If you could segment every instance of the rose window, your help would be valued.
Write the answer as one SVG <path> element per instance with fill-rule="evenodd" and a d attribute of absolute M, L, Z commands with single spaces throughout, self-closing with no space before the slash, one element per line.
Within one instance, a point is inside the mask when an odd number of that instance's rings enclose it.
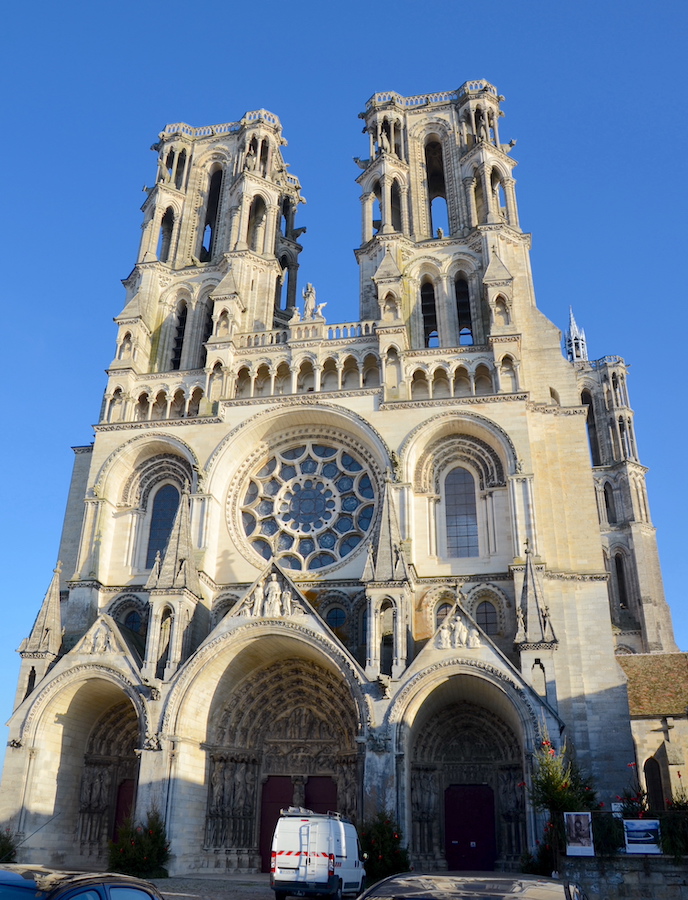
<path fill-rule="evenodd" d="M 275 558 L 285 567 L 297 570 L 313 570 L 334 564 L 350 554 L 361 542 L 372 525 L 375 507 L 374 491 L 370 475 L 362 463 L 346 449 L 314 441 L 274 452 L 260 470 L 250 476 L 241 505 L 243 530 L 253 548 L 265 559 Z"/>

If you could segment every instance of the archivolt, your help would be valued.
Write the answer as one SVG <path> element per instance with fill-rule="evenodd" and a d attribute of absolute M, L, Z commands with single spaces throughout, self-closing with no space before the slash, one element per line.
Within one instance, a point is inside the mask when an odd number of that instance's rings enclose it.
<path fill-rule="evenodd" d="M 311 661 L 295 658 L 280 661 L 257 673 L 252 673 L 235 687 L 210 737 L 211 743 L 221 746 L 230 746 L 255 750 L 274 732 L 276 736 L 286 738 L 306 735 L 312 739 L 337 738 L 341 752 L 355 749 L 355 739 L 361 728 L 353 699 L 344 681 Z"/>
<path fill-rule="evenodd" d="M 439 493 L 441 473 L 451 464 L 468 463 L 478 475 L 481 490 L 505 485 L 505 477 L 502 463 L 496 451 L 482 440 L 471 435 L 457 434 L 444 436 L 427 448 L 421 456 L 416 467 L 415 480 L 415 487 L 418 491 Z"/>

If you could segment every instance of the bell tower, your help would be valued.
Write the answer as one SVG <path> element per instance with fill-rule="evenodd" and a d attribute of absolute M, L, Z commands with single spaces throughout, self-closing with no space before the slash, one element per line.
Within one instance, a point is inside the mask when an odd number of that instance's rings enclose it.
<path fill-rule="evenodd" d="M 172 371 L 186 372 L 205 368 L 209 341 L 221 331 L 224 338 L 238 332 L 284 328 L 292 315 L 297 293 L 298 256 L 302 248 L 297 239 L 306 230 L 295 228 L 296 211 L 302 200 L 298 179 L 289 174 L 281 152 L 285 143 L 279 118 L 264 109 L 247 113 L 239 122 L 197 128 L 181 123 L 167 125 L 152 148 L 158 155 L 154 186 L 146 188 L 141 241 L 136 266 L 125 282 L 128 302 L 117 320 L 120 327 L 117 354 L 112 366 L 120 382 L 124 372 L 139 374 Z"/>
<path fill-rule="evenodd" d="M 512 171 L 516 163 L 508 156 L 514 142 L 501 144 L 499 126 L 501 97 L 494 86 L 485 81 L 471 81 L 456 91 L 406 98 L 392 92 L 373 95 L 362 114 L 369 140 L 369 159 L 355 159 L 364 172 L 357 179 L 362 188 L 362 244 L 357 252 L 361 279 L 361 317 L 404 322 L 410 349 L 485 346 L 496 326 L 511 324 L 511 291 L 489 289 L 495 267 L 499 270 L 498 282 L 513 282 L 511 271 L 524 266 L 523 251 L 528 249 L 519 225 Z M 388 276 L 394 268 L 399 272 L 395 285 Z"/>

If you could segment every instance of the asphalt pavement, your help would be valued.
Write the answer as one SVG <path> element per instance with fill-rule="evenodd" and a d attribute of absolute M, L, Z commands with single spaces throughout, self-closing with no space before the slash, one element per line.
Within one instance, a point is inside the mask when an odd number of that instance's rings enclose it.
<path fill-rule="evenodd" d="M 269 874 L 226 874 L 220 875 L 213 873 L 163 879 L 152 879 L 166 900 L 238 900 L 238 898 L 250 898 L 250 900 L 274 900 L 274 894 L 269 885 Z"/>

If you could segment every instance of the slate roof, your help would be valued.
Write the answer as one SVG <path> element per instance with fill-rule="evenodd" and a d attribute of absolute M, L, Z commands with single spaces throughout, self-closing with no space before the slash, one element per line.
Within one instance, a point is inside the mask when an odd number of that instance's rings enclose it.
<path fill-rule="evenodd" d="M 655 716 L 686 716 L 688 712 L 688 653 L 659 653 L 657 654 L 629 654 L 616 657 L 627 677 L 630 709 L 632 717 Z"/>

